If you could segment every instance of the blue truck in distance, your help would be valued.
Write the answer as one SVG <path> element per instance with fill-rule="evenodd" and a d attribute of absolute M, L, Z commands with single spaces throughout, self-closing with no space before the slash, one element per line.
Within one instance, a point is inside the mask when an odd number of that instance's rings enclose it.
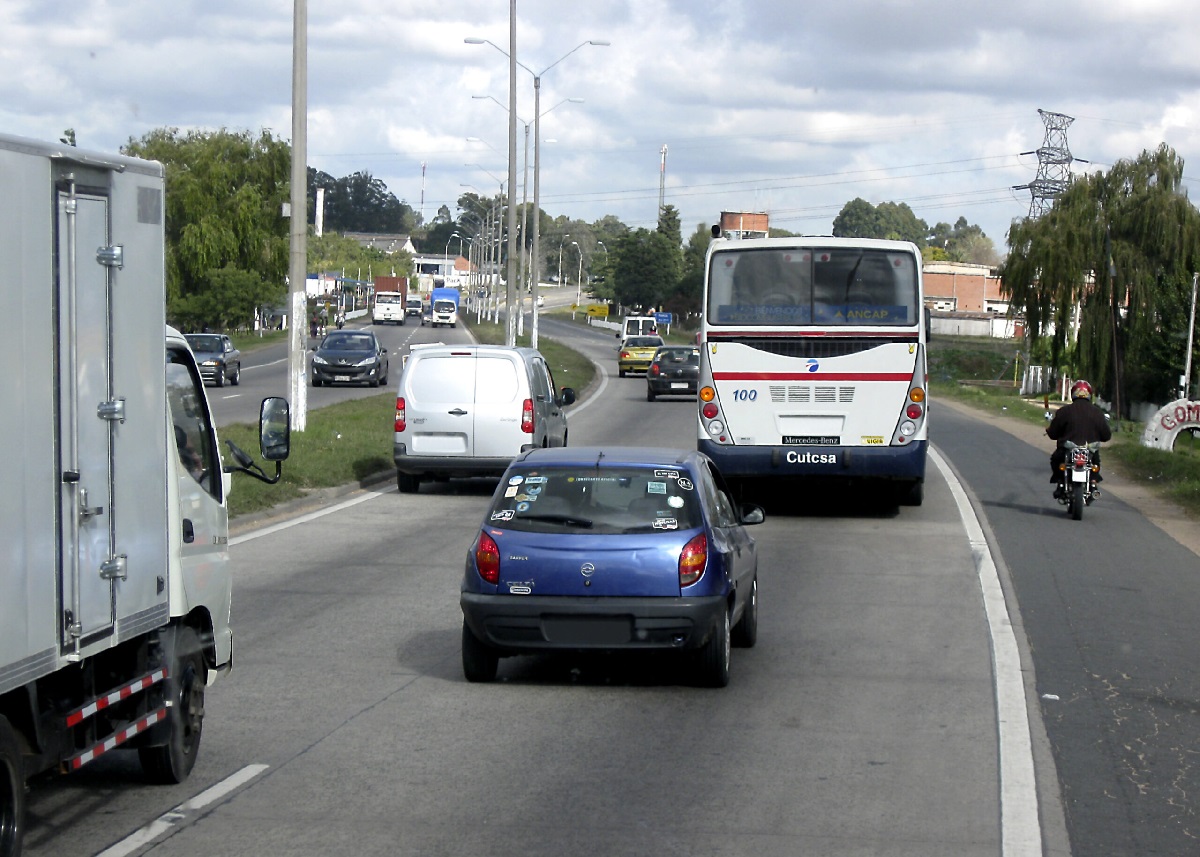
<path fill-rule="evenodd" d="M 459 289 L 448 287 L 436 287 L 431 290 L 430 300 L 431 306 L 430 322 L 434 328 L 444 324 L 456 328 L 461 298 Z"/>

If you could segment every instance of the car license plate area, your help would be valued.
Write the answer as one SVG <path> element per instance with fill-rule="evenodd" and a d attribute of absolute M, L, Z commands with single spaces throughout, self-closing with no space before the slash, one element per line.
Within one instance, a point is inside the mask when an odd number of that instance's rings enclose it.
<path fill-rule="evenodd" d="M 348 382 L 352 379 L 347 375 L 335 375 L 334 378 L 335 382 Z"/>
<path fill-rule="evenodd" d="M 628 617 L 543 617 L 542 622 L 543 633 L 548 642 L 566 645 L 591 646 L 620 645 L 628 643 L 631 638 L 632 620 Z"/>
<path fill-rule="evenodd" d="M 673 382 L 669 385 L 673 389 L 687 389 L 689 385 L 685 382 Z"/>

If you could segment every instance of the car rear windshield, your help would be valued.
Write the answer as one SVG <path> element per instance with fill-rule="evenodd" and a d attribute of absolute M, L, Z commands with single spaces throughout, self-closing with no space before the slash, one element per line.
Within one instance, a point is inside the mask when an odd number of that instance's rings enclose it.
<path fill-rule="evenodd" d="M 686 470 L 676 467 L 616 466 L 569 468 L 511 468 L 501 483 L 485 521 L 488 526 L 534 532 L 603 533 L 648 533 L 690 529 L 700 525 L 702 518 L 700 504 L 695 487 Z"/>
<path fill-rule="evenodd" d="M 631 337 L 626 342 L 626 347 L 659 347 L 664 343 L 660 337 Z"/>
<path fill-rule="evenodd" d="M 655 361 L 661 364 L 684 364 L 699 365 L 699 350 L 692 348 L 672 348 L 670 349 L 662 349 L 655 355 Z"/>

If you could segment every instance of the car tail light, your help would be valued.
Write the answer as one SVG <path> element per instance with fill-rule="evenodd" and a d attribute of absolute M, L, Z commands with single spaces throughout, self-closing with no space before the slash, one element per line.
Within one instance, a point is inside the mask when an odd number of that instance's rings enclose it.
<path fill-rule="evenodd" d="M 631 356 L 629 351 L 622 350 L 618 356 L 622 359 L 627 359 Z"/>
<path fill-rule="evenodd" d="M 405 401 L 403 397 L 397 397 L 396 404 L 396 413 L 394 427 L 394 432 L 402 432 L 406 429 L 405 405 Z"/>
<path fill-rule="evenodd" d="M 477 571 L 483 580 L 494 585 L 498 583 L 500 559 L 498 545 L 487 533 L 481 532 L 476 544 L 474 553 Z"/>
<path fill-rule="evenodd" d="M 524 433 L 533 434 L 535 429 L 534 418 L 533 400 L 528 398 L 523 401 L 521 421 L 521 428 Z"/>
<path fill-rule="evenodd" d="M 655 363 L 651 365 L 649 370 L 649 374 L 653 376 L 658 376 L 661 370 L 659 364 Z"/>
<path fill-rule="evenodd" d="M 707 562 L 707 537 L 701 533 L 689 541 L 682 550 L 679 560 L 679 578 L 681 587 L 689 586 L 699 580 L 703 573 Z"/>

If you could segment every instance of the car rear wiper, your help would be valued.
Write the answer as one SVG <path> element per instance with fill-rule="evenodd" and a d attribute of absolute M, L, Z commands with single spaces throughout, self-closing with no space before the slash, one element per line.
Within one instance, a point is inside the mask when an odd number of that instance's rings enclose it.
<path fill-rule="evenodd" d="M 576 526 L 582 528 L 589 529 L 593 527 L 593 521 L 585 518 L 563 514 L 534 514 L 520 516 L 520 520 L 529 521 L 539 521 Z"/>

